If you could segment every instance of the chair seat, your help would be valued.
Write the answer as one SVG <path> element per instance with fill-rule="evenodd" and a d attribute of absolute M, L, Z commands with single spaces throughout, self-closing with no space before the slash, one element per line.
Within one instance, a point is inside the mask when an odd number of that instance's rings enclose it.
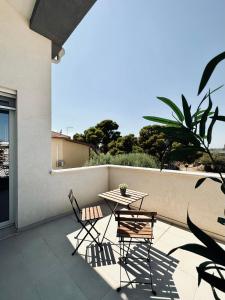
<path fill-rule="evenodd" d="M 102 218 L 103 216 L 101 209 L 101 207 L 99 206 L 95 206 L 91 207 L 83 208 L 81 212 L 81 217 L 82 221 L 95 220 Z"/>
<path fill-rule="evenodd" d="M 137 238 L 152 239 L 153 237 L 153 233 L 152 228 L 151 228 L 149 223 L 141 222 L 121 222 L 117 229 L 117 237 L 124 237 Z"/>

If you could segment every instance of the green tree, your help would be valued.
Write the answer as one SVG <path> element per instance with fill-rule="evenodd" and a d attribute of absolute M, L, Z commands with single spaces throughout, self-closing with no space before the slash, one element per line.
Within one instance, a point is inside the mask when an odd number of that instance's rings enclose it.
<path fill-rule="evenodd" d="M 73 140 L 75 141 L 82 142 L 86 142 L 86 140 L 84 134 L 76 133 L 75 135 L 74 133 Z"/>
<path fill-rule="evenodd" d="M 116 141 L 120 136 L 120 132 L 116 130 L 119 128 L 119 125 L 115 122 L 111 120 L 104 120 L 102 121 L 96 125 L 96 128 L 102 131 L 103 135 L 101 139 L 100 146 L 100 151 L 104 153 L 107 153 L 109 149 L 108 146 L 109 143 L 113 141 Z"/>
<path fill-rule="evenodd" d="M 138 141 L 137 137 L 134 136 L 134 134 L 130 134 L 128 135 L 122 136 L 120 137 L 115 141 L 110 142 L 108 145 L 109 150 L 110 154 L 115 155 L 120 154 L 124 154 L 134 152 L 143 152 L 143 151 L 138 145 Z"/>
<path fill-rule="evenodd" d="M 101 143 L 103 136 L 103 132 L 99 129 L 95 127 L 90 127 L 90 128 L 84 131 L 84 134 L 86 142 L 94 145 L 98 148 L 99 148 L 99 144 Z"/>
<path fill-rule="evenodd" d="M 119 126 L 117 123 L 111 120 L 103 120 L 95 126 L 93 126 L 85 130 L 83 134 L 77 133 L 73 136 L 73 140 L 78 141 L 89 143 L 95 146 L 97 150 L 100 150 L 100 152 L 107 153 L 109 149 L 108 145 L 110 142 L 115 141 L 120 137 L 120 132 L 118 131 L 117 130 Z"/>
<path fill-rule="evenodd" d="M 163 126 L 153 125 L 143 127 L 140 131 L 139 136 L 139 143 L 145 153 L 155 156 L 159 159 L 161 160 L 164 152 L 166 148 L 167 137 L 164 132 L 163 134 L 162 127 Z"/>

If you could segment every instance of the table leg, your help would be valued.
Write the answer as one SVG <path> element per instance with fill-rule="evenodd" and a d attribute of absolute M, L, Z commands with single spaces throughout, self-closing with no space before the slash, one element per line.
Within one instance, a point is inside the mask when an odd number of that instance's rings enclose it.
<path fill-rule="evenodd" d="M 140 211 L 142 207 L 144 197 L 143 199 L 142 197 L 140 205 L 139 210 Z"/>
<path fill-rule="evenodd" d="M 113 215 L 115 215 L 115 211 L 119 203 L 116 203 L 116 204 L 113 209 L 111 207 L 106 199 L 104 199 L 111 211 L 111 214 L 108 222 L 104 233 L 103 236 L 101 243 L 103 243 L 103 241 L 105 237 L 107 231 L 111 220 Z"/>

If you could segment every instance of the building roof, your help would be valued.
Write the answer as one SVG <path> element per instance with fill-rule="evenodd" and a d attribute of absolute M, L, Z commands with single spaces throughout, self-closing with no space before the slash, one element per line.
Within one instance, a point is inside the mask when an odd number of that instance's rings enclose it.
<path fill-rule="evenodd" d="M 77 144 L 79 144 L 93 148 L 94 148 L 94 146 L 88 143 L 83 142 L 79 141 L 76 141 L 72 140 L 70 136 L 60 133 L 54 131 L 50 132 L 52 133 L 52 138 L 56 138 L 63 139 L 70 142 Z"/>
<path fill-rule="evenodd" d="M 63 45 L 68 38 L 96 1 L 97 0 L 72 0 L 68 1 L 62 0 L 36 0 L 30 21 L 30 28 L 36 32 L 44 36 L 52 41 L 52 58 L 58 57 Z"/>
<path fill-rule="evenodd" d="M 53 131 L 52 132 L 52 137 L 55 138 L 72 139 L 71 138 L 71 137 L 67 135 Z"/>

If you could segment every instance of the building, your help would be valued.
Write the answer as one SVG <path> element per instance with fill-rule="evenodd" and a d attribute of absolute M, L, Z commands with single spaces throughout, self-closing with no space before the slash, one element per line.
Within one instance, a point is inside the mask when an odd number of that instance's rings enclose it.
<path fill-rule="evenodd" d="M 85 162 L 89 160 L 90 152 L 90 145 L 86 143 L 74 141 L 69 136 L 59 133 L 52 131 L 52 143 L 51 147 L 52 159 L 52 167 L 53 169 L 62 168 L 71 168 L 80 167 L 84 166 Z"/>
<path fill-rule="evenodd" d="M 0 69 L 1 73 L 0 80 L 0 127 L 4 126 L 4 132 L 8 132 L 10 162 L 9 167 L 9 187 L 4 191 L 4 195 L 8 195 L 6 200 L 9 214 L 0 218 L 5 221 L 0 223 L 0 227 L 13 226 L 20 229 L 28 225 L 64 212 L 68 209 L 62 199 L 56 204 L 56 198 L 53 194 L 56 184 L 56 178 L 51 175 L 52 165 L 51 154 L 51 62 L 59 62 L 64 52 L 62 47 L 66 40 L 94 3 L 95 0 L 74 1 L 34 0 L 2 0 L 0 6 Z"/>

